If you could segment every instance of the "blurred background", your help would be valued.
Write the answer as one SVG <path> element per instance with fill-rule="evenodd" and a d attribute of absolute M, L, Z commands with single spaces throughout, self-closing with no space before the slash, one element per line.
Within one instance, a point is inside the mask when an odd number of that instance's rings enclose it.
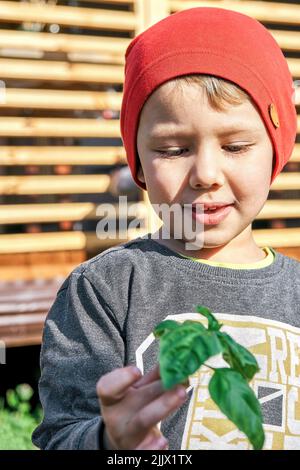
<path fill-rule="evenodd" d="M 108 0 L 38 0 L 0 1 L 0 369 L 0 449 L 31 449 L 30 433 L 42 417 L 37 390 L 40 347 L 44 320 L 60 285 L 74 267 L 105 249 L 153 230 L 157 221 L 148 201 L 147 194 L 135 185 L 128 168 L 120 134 L 120 113 L 123 85 L 125 50 L 132 38 L 155 22 L 177 11 L 197 6 L 217 6 L 239 11 L 257 19 L 268 28 L 283 51 L 295 82 L 295 105 L 299 116 L 300 109 L 300 1 L 262 1 Z M 298 134 L 292 158 L 272 185 L 267 203 L 253 224 L 256 241 L 261 246 L 269 245 L 282 253 L 300 260 L 300 139 Z M 140 219 L 140 227 L 126 231 L 116 240 L 96 238 L 97 208 L 107 202 L 118 205 L 118 195 L 128 195 L 128 206 L 134 205 L 134 215 Z"/>

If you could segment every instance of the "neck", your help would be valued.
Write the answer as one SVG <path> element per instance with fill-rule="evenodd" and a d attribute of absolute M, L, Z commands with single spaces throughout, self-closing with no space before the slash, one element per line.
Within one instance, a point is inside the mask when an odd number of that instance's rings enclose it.
<path fill-rule="evenodd" d="M 246 229 L 228 243 L 224 245 L 210 247 L 204 244 L 203 248 L 196 250 L 189 250 L 185 249 L 186 241 L 182 240 L 172 239 L 170 236 L 166 238 L 166 231 L 161 228 L 156 232 L 157 236 L 155 238 L 159 243 L 174 251 L 189 257 L 227 263 L 252 263 L 260 261 L 266 257 L 265 253 L 254 241 L 251 224 Z"/>

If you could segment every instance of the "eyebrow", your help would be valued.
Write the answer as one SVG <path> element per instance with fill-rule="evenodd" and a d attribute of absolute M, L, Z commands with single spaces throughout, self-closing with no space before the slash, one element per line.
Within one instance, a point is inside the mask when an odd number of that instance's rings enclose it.
<path fill-rule="evenodd" d="M 186 131 L 178 129 L 177 131 L 159 130 L 154 131 L 149 133 L 148 136 L 149 140 L 156 140 L 168 138 L 179 137 L 183 137 L 192 136 L 193 132 Z M 224 136 L 240 134 L 244 133 L 245 134 L 250 134 L 257 135 L 262 133 L 262 129 L 255 127 L 250 127 L 246 128 L 237 126 L 231 126 L 218 132 L 219 136 L 223 137 Z"/>

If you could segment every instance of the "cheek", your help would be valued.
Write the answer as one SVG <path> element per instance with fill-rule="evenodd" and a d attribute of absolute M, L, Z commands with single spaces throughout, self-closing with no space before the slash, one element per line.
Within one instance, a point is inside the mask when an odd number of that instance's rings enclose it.
<path fill-rule="evenodd" d="M 170 201 L 174 199 L 179 191 L 182 184 L 182 171 L 181 171 L 173 165 L 167 165 L 163 162 L 159 162 L 157 163 L 153 162 L 152 165 L 147 168 L 147 172 L 148 192 L 152 194 L 152 198 L 163 197 Z"/>
<path fill-rule="evenodd" d="M 271 168 L 260 168 L 260 172 L 252 168 L 247 173 L 243 173 L 237 182 L 233 186 L 236 199 L 246 207 L 246 206 L 250 209 L 252 208 L 254 212 L 264 204 L 268 197 L 270 189 Z"/>

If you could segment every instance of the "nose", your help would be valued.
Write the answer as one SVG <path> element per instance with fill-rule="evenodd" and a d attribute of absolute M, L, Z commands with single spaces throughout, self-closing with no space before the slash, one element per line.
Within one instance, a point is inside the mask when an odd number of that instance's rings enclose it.
<path fill-rule="evenodd" d="M 190 170 L 189 179 L 190 186 L 195 189 L 204 188 L 209 188 L 214 185 L 223 186 L 225 179 L 223 171 L 221 167 L 221 160 L 218 155 L 216 149 L 212 150 L 207 148 L 200 150 L 195 154 L 192 165 Z"/>

